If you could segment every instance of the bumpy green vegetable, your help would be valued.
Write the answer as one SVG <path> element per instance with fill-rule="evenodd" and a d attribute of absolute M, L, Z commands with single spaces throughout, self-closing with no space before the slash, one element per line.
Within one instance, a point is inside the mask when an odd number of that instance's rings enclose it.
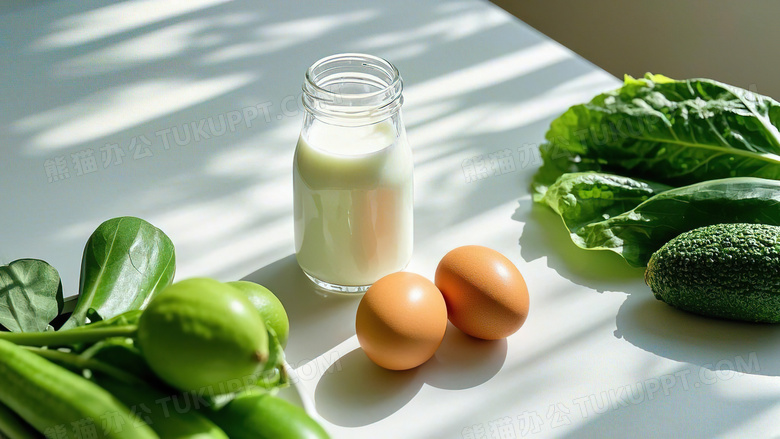
<path fill-rule="evenodd" d="M 209 417 L 226 432 L 231 439 L 329 439 L 328 435 L 322 427 L 310 417 L 306 413 L 302 408 L 269 394 L 249 394 L 237 398 L 218 411 L 205 410 Z"/>
<path fill-rule="evenodd" d="M 780 323 L 780 227 L 758 224 L 719 224 L 693 230 L 682 234 L 671 240 L 651 257 L 645 277 L 656 298 L 680 309 L 708 316 L 747 321 Z"/>
<path fill-rule="evenodd" d="M 63 328 L 70 328 L 84 324 L 88 315 L 92 321 L 110 318 L 130 310 L 142 309 L 153 296 L 171 283 L 175 272 L 175 253 L 173 243 L 163 232 L 144 220 L 133 217 L 119 217 L 107 221 L 101 224 L 90 237 L 85 247 L 82 261 L 79 296 L 74 312 Z"/>
<path fill-rule="evenodd" d="M 131 414 L 129 409 L 99 386 L 24 349 L 4 340 L 0 340 L 0 402 L 16 413 L 38 431 L 52 437 L 77 431 L 92 437 L 119 439 L 156 439 L 159 437 L 145 424 L 136 420 Z M 107 428 L 103 429 L 104 420 Z"/>

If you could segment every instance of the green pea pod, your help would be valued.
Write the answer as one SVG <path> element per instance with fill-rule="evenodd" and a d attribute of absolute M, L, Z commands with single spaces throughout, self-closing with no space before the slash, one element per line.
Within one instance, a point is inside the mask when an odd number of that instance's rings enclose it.
<path fill-rule="evenodd" d="M 44 437 L 16 414 L 4 405 L 0 404 L 0 437 L 11 439 L 39 439 Z"/>
<path fill-rule="evenodd" d="M 230 439 L 328 439 L 329 437 L 325 430 L 300 407 L 280 398 L 267 394 L 246 394 L 238 397 L 219 410 L 205 410 L 208 416 L 227 433 Z"/>
<path fill-rule="evenodd" d="M 0 340 L 0 401 L 38 431 L 48 436 L 66 439 L 82 437 L 90 437 L 112 439 L 160 439 L 151 428 L 133 416 L 130 410 L 109 393 L 96 384 L 29 351 L 5 340 Z"/>
<path fill-rule="evenodd" d="M 125 383 L 111 378 L 95 375 L 96 382 L 132 409 L 162 438 L 167 439 L 228 439 L 227 435 L 212 422 L 195 410 L 195 404 L 192 400 L 195 396 L 190 394 L 184 395 L 177 394 L 171 395 L 147 385 L 138 385 Z M 173 398 L 190 398 L 183 402 L 174 406 Z M 186 410 L 176 409 L 183 406 Z"/>

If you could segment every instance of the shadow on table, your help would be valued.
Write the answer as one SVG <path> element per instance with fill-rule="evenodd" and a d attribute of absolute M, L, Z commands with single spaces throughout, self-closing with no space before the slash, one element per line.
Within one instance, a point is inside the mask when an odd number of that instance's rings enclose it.
<path fill-rule="evenodd" d="M 618 255 L 610 251 L 595 251 L 581 249 L 572 242 L 560 217 L 550 209 L 528 199 L 519 201 L 519 205 L 511 219 L 524 223 L 522 235 L 519 240 L 521 255 L 525 261 L 532 261 L 543 257 L 547 257 L 547 265 L 563 277 L 577 284 L 599 292 L 614 291 L 632 292 L 646 288 L 641 280 L 644 270 L 630 266 Z M 549 248 L 552 252 L 546 253 Z"/>
<path fill-rule="evenodd" d="M 707 318 L 675 309 L 656 299 L 643 279 L 644 269 L 630 267 L 618 255 L 608 251 L 591 251 L 578 248 L 571 241 L 559 217 L 543 206 L 523 200 L 512 218 L 525 224 L 520 241 L 522 257 L 527 261 L 546 256 L 548 266 L 572 282 L 600 292 L 627 292 L 627 298 L 618 310 L 614 335 L 645 351 L 676 361 L 690 363 L 709 370 L 731 370 L 750 374 L 780 376 L 780 325 L 754 324 Z M 538 249 L 551 249 L 551 253 L 545 256 Z"/>
<path fill-rule="evenodd" d="M 327 369 L 317 386 L 315 395 L 316 407 L 320 415 L 334 424 L 346 426 L 366 425 L 384 418 L 399 410 L 415 396 L 424 384 L 451 390 L 470 388 L 486 382 L 500 370 L 505 360 L 507 349 L 506 340 L 492 341 L 481 340 L 468 336 L 449 323 L 444 339 L 433 358 L 420 367 L 409 371 L 389 371 L 375 365 L 360 348 L 343 355 Z M 310 362 L 355 335 L 354 321 L 359 298 L 327 294 L 309 281 L 299 267 L 294 255 L 289 255 L 258 270 L 242 279 L 264 285 L 276 294 L 285 307 L 290 321 L 290 334 L 286 354 L 288 362 L 294 367 Z"/>
<path fill-rule="evenodd" d="M 503 365 L 507 354 L 507 340 L 487 341 L 471 337 L 449 324 L 443 341 L 433 358 L 418 368 L 406 371 L 389 371 L 374 364 L 359 347 L 343 357 L 326 371 L 317 386 L 315 396 L 317 411 L 322 417 L 335 424 L 350 427 L 364 426 L 386 418 L 402 408 L 416 395 L 425 384 L 441 389 L 456 390 L 478 386 L 496 375 Z"/>
<path fill-rule="evenodd" d="M 159 10 L 143 2 L 93 0 L 48 3 L 36 0 L 0 6 L 0 27 L 13 43 L 0 46 L 7 78 L 0 86 L 0 132 L 10 145 L 2 158 L 14 164 L 2 176 L 37 195 L 17 194 L 19 205 L 36 200 L 2 225 L 8 230 L 4 251 L 36 254 L 62 268 L 98 223 L 110 217 L 126 215 L 142 216 L 170 234 L 182 256 L 182 273 L 233 279 L 255 268 L 256 260 L 273 260 L 285 254 L 282 239 L 260 239 L 279 218 L 289 214 L 290 168 L 301 121 L 300 91 L 305 69 L 322 56 L 341 52 L 366 51 L 393 60 L 407 80 L 407 124 L 416 152 L 426 152 L 416 167 L 440 182 L 460 173 L 460 160 L 451 168 L 438 163 L 456 154 L 471 156 L 503 148 L 509 138 L 534 137 L 537 129 L 525 127 L 524 120 L 511 120 L 487 133 L 461 129 L 477 107 L 491 112 L 535 98 L 565 81 L 589 88 L 576 80 L 591 73 L 592 67 L 565 55 L 521 62 L 546 47 L 546 43 L 533 32 L 515 33 L 513 39 L 503 38 L 512 19 L 478 2 L 407 2 L 416 12 L 402 5 L 343 0 L 336 5 L 312 3 L 305 9 L 240 0 L 235 1 L 209 0 L 171 4 Z M 436 206 L 416 221 L 439 229 L 468 216 L 468 212 L 443 217 Z M 484 209 L 512 198 L 473 196 Z M 476 69 L 489 71 L 453 87 L 453 80 Z M 78 156 L 94 159 L 96 171 L 82 172 Z M 66 292 L 76 290 L 78 279 L 63 273 Z M 57 211 L 57 215 L 42 215 L 41 206 Z M 65 166 L 54 176 L 49 163 Z M 25 233 L 30 224 L 36 224 L 40 233 Z"/>
<path fill-rule="evenodd" d="M 695 438 L 736 437 L 735 430 L 753 420 L 766 416 L 766 412 L 777 405 L 777 396 L 768 394 L 744 396 L 725 393 L 711 385 L 700 385 L 692 375 L 682 375 L 690 385 L 687 389 L 681 386 L 684 380 L 673 375 L 686 373 L 687 368 L 682 367 L 664 376 L 676 380 L 668 391 L 658 391 L 650 398 L 648 387 L 637 391 L 643 383 L 633 384 L 627 393 L 636 395 L 636 399 L 624 405 L 612 406 L 607 391 L 581 400 L 580 408 L 572 407 L 571 417 L 580 417 L 584 406 L 585 419 L 577 428 L 554 437 L 569 439 L 592 438 L 608 439 L 615 438 Z M 776 437 L 765 431 L 760 437 Z"/>

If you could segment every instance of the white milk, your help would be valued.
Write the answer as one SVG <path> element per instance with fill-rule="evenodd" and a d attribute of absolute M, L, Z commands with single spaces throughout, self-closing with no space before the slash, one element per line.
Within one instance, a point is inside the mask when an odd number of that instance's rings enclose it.
<path fill-rule="evenodd" d="M 293 170 L 294 192 L 294 211 L 297 261 L 306 274 L 326 283 L 344 286 L 362 286 L 371 284 L 383 276 L 404 268 L 411 258 L 413 237 L 413 162 L 403 126 L 396 128 L 390 119 L 372 125 L 349 127 L 319 123 L 312 126 L 299 139 L 296 150 Z"/>

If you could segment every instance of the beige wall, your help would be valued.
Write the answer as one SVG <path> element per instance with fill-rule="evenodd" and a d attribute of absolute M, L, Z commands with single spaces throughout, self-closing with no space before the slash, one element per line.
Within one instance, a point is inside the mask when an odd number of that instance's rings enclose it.
<path fill-rule="evenodd" d="M 676 78 L 708 77 L 750 89 L 780 99 L 780 1 L 776 0 L 575 0 L 492 0 L 497 4 L 549 36 L 618 77 L 624 74 L 642 75 L 646 70 Z"/>

